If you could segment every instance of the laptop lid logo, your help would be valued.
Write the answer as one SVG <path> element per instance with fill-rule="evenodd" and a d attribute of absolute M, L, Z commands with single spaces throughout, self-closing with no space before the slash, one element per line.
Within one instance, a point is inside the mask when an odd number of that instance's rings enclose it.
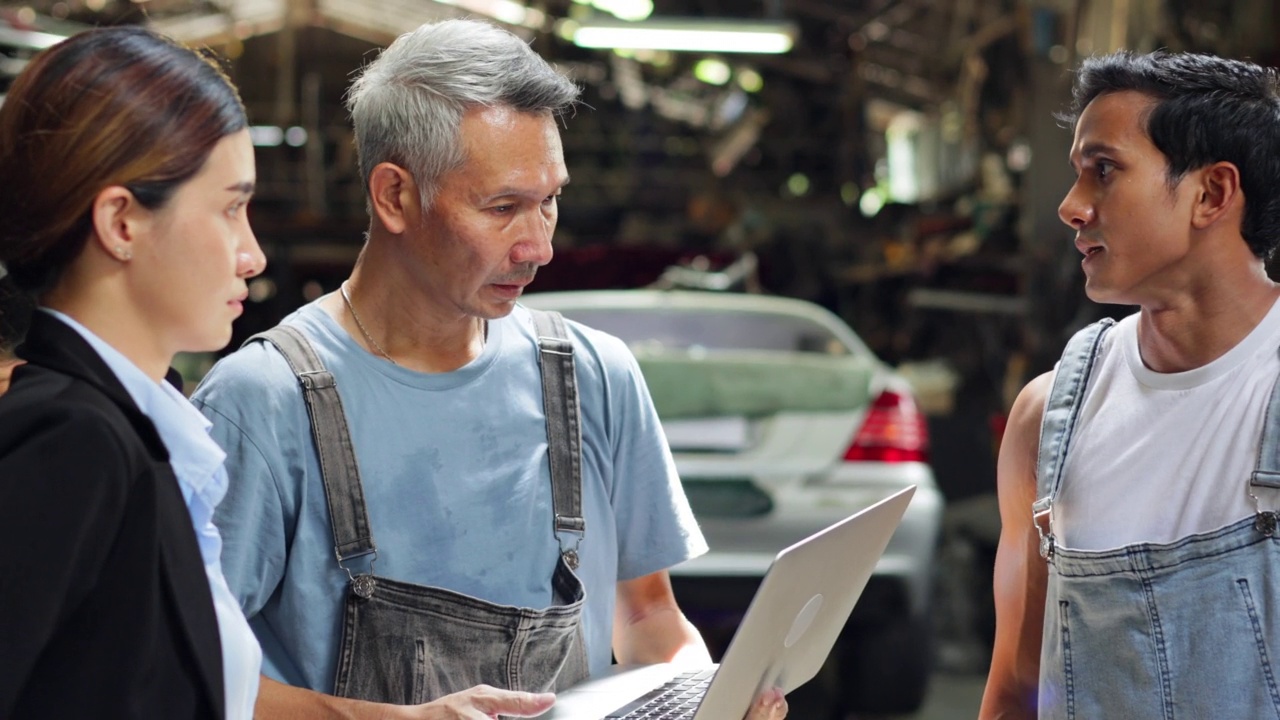
<path fill-rule="evenodd" d="M 796 617 L 793 622 L 784 640 L 784 647 L 791 648 L 807 631 L 820 610 L 823 602 L 822 594 L 815 594 L 806 604 Z"/>

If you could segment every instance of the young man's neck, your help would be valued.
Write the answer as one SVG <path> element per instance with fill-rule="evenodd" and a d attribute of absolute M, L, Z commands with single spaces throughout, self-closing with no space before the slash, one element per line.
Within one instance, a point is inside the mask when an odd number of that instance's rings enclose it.
<path fill-rule="evenodd" d="M 1144 364 L 1156 372 L 1169 373 L 1188 371 L 1208 364 L 1231 350 L 1261 323 L 1280 296 L 1280 287 L 1268 278 L 1260 260 L 1246 272 L 1241 272 L 1230 278 L 1214 278 L 1206 291 L 1192 291 L 1170 302 L 1142 306 L 1140 313 L 1138 331 L 1139 348 Z"/>

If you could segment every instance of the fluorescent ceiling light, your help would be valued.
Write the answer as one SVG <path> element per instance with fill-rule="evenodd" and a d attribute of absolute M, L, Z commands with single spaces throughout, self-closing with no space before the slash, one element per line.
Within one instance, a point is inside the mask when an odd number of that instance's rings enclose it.
<path fill-rule="evenodd" d="M 575 45 L 590 48 L 754 53 L 771 54 L 785 53 L 792 48 L 797 30 L 793 23 L 774 21 L 755 21 L 731 19 L 650 19 L 634 23 L 603 19 L 579 21 L 566 29 Z"/>

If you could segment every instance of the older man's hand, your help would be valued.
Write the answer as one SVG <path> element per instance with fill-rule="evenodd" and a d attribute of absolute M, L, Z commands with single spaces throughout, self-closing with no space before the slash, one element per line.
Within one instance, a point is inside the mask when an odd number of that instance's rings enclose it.
<path fill-rule="evenodd" d="M 758 696 L 748 712 L 745 720 L 782 720 L 787 716 L 788 707 L 783 691 L 774 687 Z"/>

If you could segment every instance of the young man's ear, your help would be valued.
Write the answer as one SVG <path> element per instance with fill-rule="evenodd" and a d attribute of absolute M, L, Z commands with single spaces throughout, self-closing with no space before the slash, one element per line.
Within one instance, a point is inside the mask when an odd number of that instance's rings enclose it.
<path fill-rule="evenodd" d="M 1238 168 L 1231 162 L 1218 162 L 1199 171 L 1199 180 L 1198 195 L 1192 218 L 1193 226 L 1198 229 L 1205 229 L 1232 214 L 1238 214 L 1243 208 L 1244 197 L 1240 185 L 1240 176 Z"/>
<path fill-rule="evenodd" d="M 149 218 L 142 215 L 145 210 L 129 190 L 121 186 L 111 186 L 104 189 L 95 197 L 91 211 L 93 234 L 91 242 L 95 242 L 106 253 L 120 262 L 128 262 L 133 257 L 138 237 L 143 225 Z"/>
<path fill-rule="evenodd" d="M 369 188 L 371 208 L 373 213 L 387 230 L 394 234 L 400 234 L 416 224 L 417 216 L 420 212 L 418 187 L 412 175 L 405 169 L 392 163 L 384 162 L 374 167 L 369 176 Z"/>

